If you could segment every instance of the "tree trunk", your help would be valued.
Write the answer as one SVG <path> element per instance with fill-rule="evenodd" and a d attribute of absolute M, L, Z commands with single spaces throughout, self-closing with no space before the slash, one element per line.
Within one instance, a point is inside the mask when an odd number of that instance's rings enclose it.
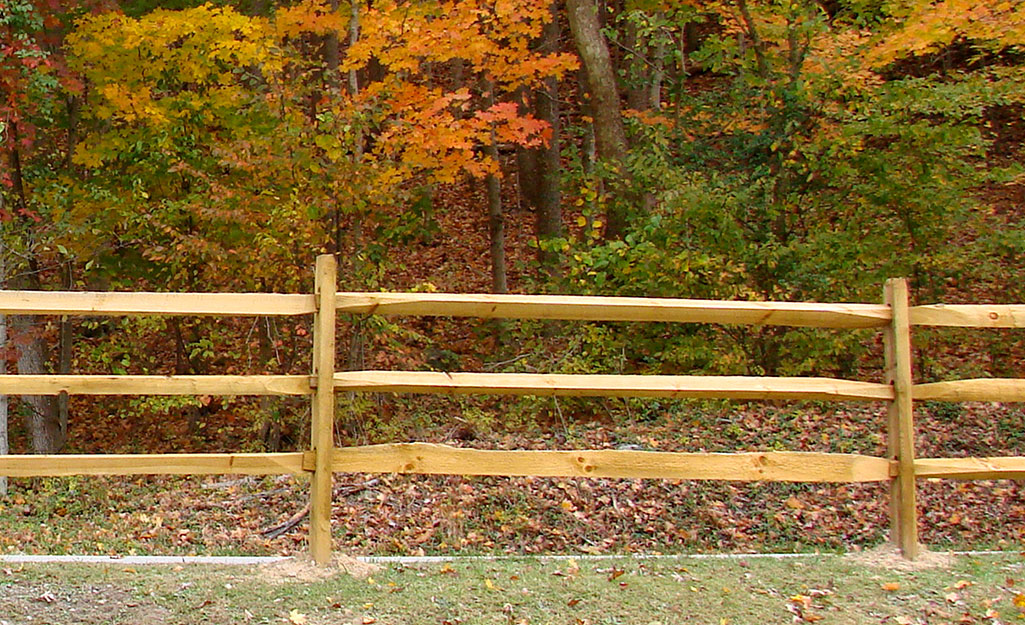
<path fill-rule="evenodd" d="M 22 396 L 21 402 L 26 409 L 26 427 L 29 432 L 33 450 L 37 453 L 55 453 L 63 447 L 64 437 L 61 430 L 56 398 L 52 396 Z M 15 344 L 21 344 L 17 360 L 18 374 L 46 374 L 46 348 L 45 341 L 33 330 L 33 316 L 11 316 L 9 329 L 15 338 Z M 15 211 L 21 215 L 27 207 L 26 195 L 19 150 L 15 147 L 10 150 L 11 177 Z M 30 288 L 40 288 L 34 259 L 30 256 L 29 261 L 31 271 L 27 273 L 27 281 Z M 12 137 L 17 141 L 19 136 L 16 124 L 11 123 Z"/>
<path fill-rule="evenodd" d="M 547 146 L 537 148 L 537 182 L 535 212 L 535 232 L 539 242 L 561 237 L 563 233 L 560 181 L 561 161 L 561 129 L 558 104 L 559 86 L 556 77 L 549 77 L 545 81 L 543 90 L 536 91 L 533 95 L 533 106 L 536 117 L 548 123 L 551 128 L 551 138 Z M 557 52 L 561 32 L 556 14 L 551 22 L 545 25 L 542 36 L 542 47 L 547 54 Z M 559 254 L 538 246 L 538 259 L 543 271 L 553 274 L 558 272 Z M 552 10 L 554 15 L 557 8 L 553 5 Z"/>
<path fill-rule="evenodd" d="M 57 373 L 63 375 L 70 374 L 73 356 L 73 325 L 70 317 L 65 315 L 60 318 L 59 331 L 59 352 Z M 61 392 L 57 397 L 58 422 L 63 438 L 67 436 L 70 412 L 69 397 L 68 392 Z M 65 290 L 73 290 L 73 271 L 70 259 L 65 259 L 64 268 Z"/>
<path fill-rule="evenodd" d="M 332 31 L 327 33 L 324 37 L 323 42 L 322 53 L 325 65 L 324 76 L 324 82 L 329 91 L 336 95 L 340 85 L 339 69 L 340 61 L 340 41 L 337 33 Z M 332 12 L 337 14 L 339 7 L 339 0 L 330 0 L 329 5 Z"/>
<path fill-rule="evenodd" d="M 489 231 L 490 239 L 490 255 L 492 274 L 492 292 L 497 293 L 507 293 L 508 289 L 505 252 L 504 247 L 505 243 L 504 218 L 502 209 L 501 184 L 497 174 L 488 174 L 485 180 L 487 195 Z M 498 159 L 498 151 L 493 141 L 485 147 L 485 153 L 497 163 Z"/>
<path fill-rule="evenodd" d="M 607 43 L 601 31 L 596 7 L 591 0 L 566 0 L 570 27 L 585 71 L 595 134 L 596 148 L 598 159 L 612 176 L 609 187 L 610 196 L 606 216 L 606 237 L 617 238 L 623 236 L 627 223 L 628 207 L 631 202 L 629 177 L 623 166 L 628 148 L 616 78 Z"/>
<path fill-rule="evenodd" d="M 25 423 L 30 436 L 32 448 L 35 453 L 46 454 L 58 452 L 64 446 L 65 436 L 61 429 L 57 402 L 55 396 L 25 395 L 21 400 L 26 410 Z M 17 365 L 19 374 L 46 374 L 46 344 L 33 326 L 33 316 L 11 316 L 11 322 L 15 335 L 21 337 Z"/>
<path fill-rule="evenodd" d="M 626 96 L 629 108 L 640 111 L 648 109 L 649 99 L 648 86 L 650 73 L 641 51 L 641 43 L 636 22 L 630 21 L 625 26 L 626 30 L 624 46 L 628 51 L 623 57 L 621 63 L 622 67 L 621 71 L 628 77 L 627 82 L 628 88 Z"/>

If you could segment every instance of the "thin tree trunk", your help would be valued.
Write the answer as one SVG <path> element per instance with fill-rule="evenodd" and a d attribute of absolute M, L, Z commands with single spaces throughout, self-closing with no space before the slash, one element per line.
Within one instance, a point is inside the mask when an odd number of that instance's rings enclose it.
<path fill-rule="evenodd" d="M 551 137 L 547 146 L 538 148 L 537 174 L 538 178 L 535 230 L 539 242 L 563 236 L 563 223 L 561 205 L 560 173 L 561 169 L 561 129 L 558 104 L 559 87 L 558 80 L 554 77 L 550 77 L 545 80 L 544 89 L 534 93 L 534 109 L 537 117 L 550 125 Z M 553 20 L 545 25 L 542 36 L 542 46 L 546 53 L 557 53 L 561 33 L 557 13 L 557 6 L 553 5 L 551 9 L 553 13 Z M 551 274 L 558 273 L 558 254 L 539 247 L 538 259 L 543 269 Z"/>
<path fill-rule="evenodd" d="M 340 85 L 339 69 L 340 61 L 340 44 L 338 34 L 332 31 L 327 33 L 324 37 L 322 53 L 323 55 L 325 66 L 324 78 L 326 86 L 332 93 L 336 93 Z M 339 0 L 330 0 L 329 5 L 332 12 L 337 13 L 339 6 Z"/>
<path fill-rule="evenodd" d="M 69 175 L 74 178 L 76 173 L 73 161 L 77 144 L 77 126 L 79 115 L 79 101 L 77 97 L 71 95 L 66 101 L 68 117 L 67 140 L 67 146 L 64 166 Z M 64 375 L 70 374 L 73 355 L 73 326 L 71 318 L 66 315 L 61 317 L 59 328 L 59 344 L 58 373 Z M 58 396 L 58 417 L 62 435 L 66 439 L 68 430 L 70 413 L 69 396 L 67 392 L 61 392 Z M 63 258 L 63 286 L 65 290 L 70 291 L 74 289 L 74 271 L 73 260 L 70 256 Z M 69 212 L 72 212 L 72 194 L 69 194 L 67 201 Z"/>
<path fill-rule="evenodd" d="M 278 415 L 274 414 L 273 398 L 263 395 L 259 400 L 259 404 L 262 421 L 260 427 L 260 431 L 265 450 L 269 452 L 281 452 L 281 440 L 282 430 Z M 274 356 L 272 344 L 273 340 L 272 331 L 272 317 L 259 317 L 257 321 L 257 328 L 259 351 L 259 368 L 262 373 L 267 373 L 268 364 Z"/>
<path fill-rule="evenodd" d="M 627 92 L 626 96 L 629 108 L 640 111 L 648 108 L 649 100 L 648 85 L 650 72 L 646 60 L 641 53 L 641 43 L 636 22 L 630 21 L 626 24 L 625 40 L 623 45 L 627 51 L 622 55 L 621 64 L 621 70 L 627 77 Z"/>
<path fill-rule="evenodd" d="M 488 174 L 485 181 L 487 193 L 489 231 L 490 237 L 490 255 L 492 274 L 492 292 L 497 293 L 508 293 L 505 251 L 504 246 L 505 245 L 504 218 L 502 209 L 501 182 L 497 174 Z M 484 149 L 488 157 L 498 163 L 498 152 L 493 139 Z"/>
<path fill-rule="evenodd" d="M 352 0 L 350 14 L 349 37 L 349 47 L 354 46 L 357 42 L 359 38 L 360 28 L 360 6 L 357 0 Z M 349 70 L 348 75 L 348 85 L 350 95 L 355 96 L 359 93 L 359 83 L 357 70 L 354 68 Z"/>
<path fill-rule="evenodd" d="M 66 375 L 71 373 L 71 369 L 73 354 L 73 325 L 70 317 L 66 315 L 61 317 L 59 328 L 59 341 L 58 374 Z M 62 435 L 66 440 L 68 430 L 70 409 L 69 402 L 69 396 L 67 392 L 61 392 L 57 397 L 58 422 Z M 73 289 L 73 271 L 70 259 L 66 259 L 64 267 L 65 289 L 69 291 Z"/>
<path fill-rule="evenodd" d="M 650 108 L 656 111 L 662 109 L 662 88 L 665 77 L 665 62 L 666 44 L 663 38 L 659 37 L 658 41 L 655 46 L 652 62 L 653 64 L 651 79 L 649 85 L 648 93 L 649 99 L 648 104 Z"/>
<path fill-rule="evenodd" d="M 596 178 L 596 171 L 597 153 L 593 120 L 583 123 L 583 131 L 581 141 L 581 165 L 586 180 L 591 181 L 600 186 L 595 190 L 599 195 L 602 191 L 601 180 Z M 586 211 L 586 220 L 585 227 L 588 232 L 594 228 L 594 221 L 597 210 L 597 195 L 588 200 L 588 211 Z M 580 105 L 581 112 L 584 117 L 590 120 L 594 119 L 591 103 L 586 99 L 582 99 Z M 586 73 L 581 69 L 578 73 L 579 88 L 582 92 L 587 90 Z"/>

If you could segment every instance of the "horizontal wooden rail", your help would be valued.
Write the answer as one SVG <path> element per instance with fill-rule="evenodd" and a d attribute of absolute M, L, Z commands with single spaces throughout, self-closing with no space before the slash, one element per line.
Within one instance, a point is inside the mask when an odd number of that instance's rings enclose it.
<path fill-rule="evenodd" d="M 888 481 L 891 476 L 891 462 L 883 458 L 855 455 L 800 452 L 698 453 L 604 450 L 513 451 L 468 449 L 427 443 L 402 443 L 335 449 L 331 470 L 339 472 L 514 476 L 625 478 L 755 481 L 820 482 L 855 482 Z M 308 453 L 307 464 L 313 462 Z"/>
<path fill-rule="evenodd" d="M 987 457 L 983 458 L 940 458 L 916 459 L 914 465 L 916 478 L 939 478 L 969 480 L 1014 479 L 1018 480 L 1025 479 L 1025 457 Z"/>
<path fill-rule="evenodd" d="M 145 314 L 164 315 L 229 316 L 281 316 L 311 314 L 315 311 L 314 295 L 263 293 L 187 293 L 8 291 L 0 291 L 0 314 L 81 315 L 140 315 Z"/>
<path fill-rule="evenodd" d="M 894 394 L 891 385 L 825 378 L 777 378 L 726 376 L 593 375 L 473 373 L 369 371 L 335 373 L 334 388 L 349 391 L 454 394 L 489 394 L 512 395 L 700 398 L 716 398 L 746 400 L 767 399 L 828 400 L 861 400 L 870 401 L 891 400 Z"/>
<path fill-rule="evenodd" d="M 339 292 L 336 299 L 337 311 L 341 313 L 472 317 L 657 322 L 674 322 L 793 326 L 839 328 L 865 328 L 885 326 L 891 319 L 889 306 L 875 304 L 763 302 L 545 295 L 508 295 L 429 293 L 355 293 Z"/>
<path fill-rule="evenodd" d="M 914 385 L 912 392 L 914 400 L 925 400 L 955 402 L 980 401 L 985 402 L 1025 402 L 1025 379 L 993 379 L 985 378 L 948 381 Z"/>
<path fill-rule="evenodd" d="M 980 328 L 1025 328 L 1025 305 L 953 305 L 938 304 L 910 307 L 910 325 Z"/>
<path fill-rule="evenodd" d="M 312 393 L 309 376 L 301 375 L 234 376 L 226 375 L 182 376 L 131 375 L 26 375 L 0 375 L 0 394 L 11 395 L 54 395 L 64 392 L 73 395 L 251 395 L 259 396 L 278 395 L 308 395 Z"/>
<path fill-rule="evenodd" d="M 297 474 L 303 472 L 303 452 L 290 453 L 214 454 L 142 454 L 118 455 L 0 455 L 0 475 L 12 477 L 67 476 L 78 475 L 176 475 L 231 474 L 264 475 Z"/>

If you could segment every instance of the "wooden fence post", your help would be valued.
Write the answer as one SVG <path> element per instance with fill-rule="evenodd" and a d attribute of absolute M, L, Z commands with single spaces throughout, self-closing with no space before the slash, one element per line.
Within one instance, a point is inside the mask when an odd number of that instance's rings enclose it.
<path fill-rule="evenodd" d="M 911 350 L 908 283 L 904 278 L 888 279 L 885 285 L 885 303 L 891 307 L 892 319 L 884 334 L 886 380 L 893 386 L 894 396 L 888 407 L 887 456 L 898 461 L 898 473 L 891 483 L 890 500 L 891 542 L 900 549 L 906 559 L 915 560 L 919 553 L 914 465 L 915 457 L 915 433 L 913 419 Z"/>
<path fill-rule="evenodd" d="M 336 261 L 333 255 L 319 255 L 316 260 L 315 291 L 317 306 L 314 323 L 313 375 L 317 381 L 312 406 L 311 446 L 315 455 L 315 465 L 311 485 L 309 542 L 312 557 L 319 566 L 330 562 L 332 548 L 331 525 L 331 514 L 333 486 L 331 461 L 334 447 L 334 417 L 335 407 L 333 381 L 335 364 L 336 294 Z"/>

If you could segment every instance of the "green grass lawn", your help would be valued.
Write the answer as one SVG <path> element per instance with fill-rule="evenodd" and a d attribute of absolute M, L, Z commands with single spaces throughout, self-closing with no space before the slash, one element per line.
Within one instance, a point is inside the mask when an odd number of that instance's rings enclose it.
<path fill-rule="evenodd" d="M 889 557 L 863 558 L 827 555 L 780 559 L 759 558 L 703 559 L 686 556 L 656 559 L 470 560 L 414 565 L 388 565 L 360 579 L 331 569 L 324 573 L 296 563 L 259 567 L 123 565 L 5 564 L 0 572 L 0 622 L 7 625 L 40 624 L 200 623 L 371 624 L 541 624 L 584 625 L 706 623 L 714 625 L 818 622 L 827 623 L 1011 623 L 1025 617 L 1025 559 L 1018 555 L 962 556 L 911 568 Z"/>

